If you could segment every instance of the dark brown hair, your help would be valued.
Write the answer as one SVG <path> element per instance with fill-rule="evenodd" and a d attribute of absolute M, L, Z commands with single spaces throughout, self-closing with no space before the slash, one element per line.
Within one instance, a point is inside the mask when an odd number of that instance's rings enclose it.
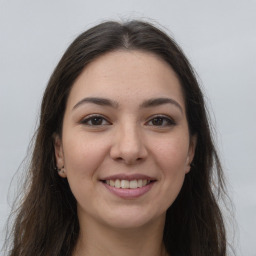
<path fill-rule="evenodd" d="M 186 176 L 184 184 L 178 197 L 168 210 L 164 232 L 164 241 L 167 251 L 173 256 L 226 256 L 226 236 L 222 215 L 217 202 L 217 197 L 224 194 L 224 185 L 222 169 L 212 139 L 203 96 L 192 68 L 181 50 L 174 41 L 163 32 L 151 24 L 139 21 L 133 21 L 122 24 L 115 22 L 104 22 L 79 35 L 69 47 L 61 59 L 51 77 L 45 91 L 41 107 L 40 123 L 35 138 L 35 143 L 29 171 L 29 180 L 24 199 L 20 206 L 12 233 L 12 242 L 8 256 L 43 256 L 47 255 L 62 256 L 70 256 L 78 238 L 79 226 L 76 210 L 76 201 L 70 190 L 67 180 L 60 178 L 56 170 L 53 142 L 53 133 L 61 133 L 64 113 L 68 96 L 74 82 L 84 69 L 86 65 L 105 53 L 120 49 L 133 50 L 139 50 L 155 54 L 167 62 L 178 76 L 183 90 L 190 133 L 197 136 L 197 146 L 191 170 Z"/>

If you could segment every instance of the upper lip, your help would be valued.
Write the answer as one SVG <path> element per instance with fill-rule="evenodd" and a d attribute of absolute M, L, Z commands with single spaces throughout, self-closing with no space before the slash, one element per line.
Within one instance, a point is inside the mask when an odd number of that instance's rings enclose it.
<path fill-rule="evenodd" d="M 146 180 L 154 181 L 157 179 L 146 175 L 140 174 L 116 174 L 114 175 L 109 176 L 99 179 L 102 180 L 115 180 L 119 179 L 120 180 L 129 180 L 127 181 L 136 180 L 141 180 L 139 179 Z"/>

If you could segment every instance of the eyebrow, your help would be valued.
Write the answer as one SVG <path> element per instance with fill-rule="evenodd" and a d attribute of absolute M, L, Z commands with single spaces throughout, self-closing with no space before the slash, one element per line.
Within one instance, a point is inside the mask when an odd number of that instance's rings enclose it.
<path fill-rule="evenodd" d="M 155 98 L 151 99 L 144 101 L 141 105 L 142 108 L 145 108 L 158 106 L 166 104 L 172 104 L 177 107 L 178 107 L 181 112 L 183 113 L 183 110 L 181 106 L 178 102 L 173 99 L 169 98 Z"/>
<path fill-rule="evenodd" d="M 102 106 L 107 106 L 109 107 L 118 108 L 119 106 L 118 102 L 105 98 L 93 97 L 86 97 L 88 98 L 84 98 L 74 105 L 73 110 L 77 108 L 81 105 L 85 103 L 90 103 Z M 165 98 L 164 97 L 160 98 L 155 98 L 149 99 L 143 102 L 140 106 L 140 108 L 148 108 L 162 105 L 167 104 L 171 104 L 177 107 L 183 114 L 183 110 L 181 106 L 178 102 L 173 99 L 169 98 Z"/>
<path fill-rule="evenodd" d="M 119 104 L 116 102 L 105 98 L 91 97 L 86 97 L 88 98 L 84 98 L 77 103 L 73 108 L 73 110 L 80 106 L 81 105 L 85 103 L 91 103 L 102 106 L 107 106 L 115 108 L 118 108 Z"/>

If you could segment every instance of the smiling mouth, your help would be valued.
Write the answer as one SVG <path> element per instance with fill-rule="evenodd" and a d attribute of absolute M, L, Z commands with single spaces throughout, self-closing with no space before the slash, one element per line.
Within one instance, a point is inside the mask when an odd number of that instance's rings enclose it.
<path fill-rule="evenodd" d="M 112 179 L 108 180 L 102 180 L 102 182 L 110 186 L 111 187 L 126 189 L 135 189 L 144 187 L 153 182 L 155 182 L 155 180 L 140 179 L 136 180 L 123 180 L 117 179 L 113 180 Z"/>

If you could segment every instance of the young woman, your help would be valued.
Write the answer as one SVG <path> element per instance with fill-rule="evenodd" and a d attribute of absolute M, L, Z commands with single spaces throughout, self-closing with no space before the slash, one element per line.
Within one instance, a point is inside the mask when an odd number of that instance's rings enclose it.
<path fill-rule="evenodd" d="M 70 45 L 51 76 L 42 101 L 40 122 L 36 137 L 29 173 L 29 184 L 18 213 L 13 231 L 13 242 L 8 255 L 15 256 L 56 256 L 142 255 L 153 256 L 167 255 L 176 256 L 226 256 L 226 238 L 222 215 L 218 205 L 216 196 L 224 193 L 224 186 L 222 170 L 212 140 L 203 97 L 190 64 L 176 43 L 160 30 L 148 23 L 136 21 L 126 23 L 106 22 L 90 29 L 82 34 Z"/>

